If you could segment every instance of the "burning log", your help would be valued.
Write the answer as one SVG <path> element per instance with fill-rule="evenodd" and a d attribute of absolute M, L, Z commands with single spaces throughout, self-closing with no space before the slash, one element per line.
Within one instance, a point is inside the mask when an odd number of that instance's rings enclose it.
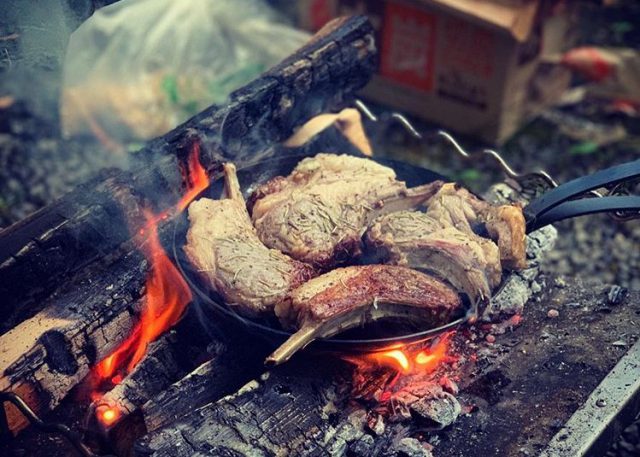
<path fill-rule="evenodd" d="M 36 412 L 44 412 L 56 406 L 65 395 L 88 374 L 90 367 L 105 357 L 129 336 L 142 307 L 148 261 L 137 250 L 140 244 L 130 240 L 129 223 L 141 217 L 143 200 L 156 208 L 176 207 L 185 186 L 185 163 L 195 144 L 201 145 L 197 155 L 207 174 L 212 174 L 223 158 L 254 159 L 273 152 L 269 145 L 289 137 L 295 128 L 311 116 L 339 105 L 368 80 L 373 70 L 375 50 L 371 25 L 361 16 L 335 21 L 322 30 L 309 44 L 247 86 L 235 92 L 226 106 L 209 108 L 166 135 L 151 142 L 137 154 L 138 160 L 131 170 L 110 172 L 109 181 L 97 179 L 0 234 L 0 292 L 5 299 L 0 314 L 9 327 L 19 324 L 0 338 L 0 390 L 19 392 Z M 26 422 L 8 405 L 9 427 L 15 431 L 21 429 Z M 166 237 L 169 231 L 164 220 L 159 218 L 160 239 Z M 52 295 L 52 289 L 71 276 L 71 280 Z M 90 189 L 96 185 L 98 190 L 96 199 Z M 161 212 L 168 220 L 172 214 Z"/>
<path fill-rule="evenodd" d="M 103 257 L 130 238 L 127 227 L 128 215 L 122 208 L 116 195 L 123 183 L 130 183 L 132 192 L 146 199 L 157 209 L 173 206 L 182 194 L 183 178 L 180 169 L 196 138 L 203 143 L 200 159 L 208 173 L 213 173 L 223 158 L 236 160 L 257 159 L 269 146 L 290 136 L 296 127 L 315 115 L 339 106 L 368 81 L 373 71 L 375 52 L 372 27 L 364 17 L 352 17 L 334 21 L 318 33 L 307 45 L 248 85 L 232 94 L 228 103 L 222 107 L 212 106 L 164 136 L 150 142 L 136 156 L 136 161 L 129 171 L 114 171 L 97 178 L 10 228 L 0 233 L 0 293 L 4 298 L 0 311 L 3 332 L 42 309 L 41 299 L 51 293 L 56 286 L 92 261 Z"/>
<path fill-rule="evenodd" d="M 188 313 L 175 328 L 150 344 L 146 355 L 134 369 L 121 380 L 107 393 L 94 399 L 94 405 L 97 410 L 97 416 L 103 427 L 108 428 L 127 415 L 131 413 L 168 387 L 176 380 L 195 368 L 198 360 L 203 358 L 205 353 L 204 349 L 210 341 L 210 337 L 198 320 L 194 313 Z M 209 345 L 209 355 L 217 359 L 223 348 L 220 343 Z M 115 413 L 113 417 L 102 420 L 101 408 L 104 412 L 111 410 Z"/>
<path fill-rule="evenodd" d="M 1 352 L 0 357 L 0 390 L 18 393 L 38 413 L 50 410 L 77 384 L 88 374 L 91 366 L 114 350 L 117 344 L 127 338 L 134 325 L 133 317 L 140 312 L 146 272 L 148 265 L 142 254 L 132 252 L 112 264 L 94 267 L 83 276 L 71 281 L 63 291 L 46 301 L 44 310 L 0 337 Z M 7 406 L 9 427 L 14 431 L 22 429 L 26 424 L 24 418 L 15 410 Z"/>
<path fill-rule="evenodd" d="M 298 358 L 283 366 L 277 368 L 246 385 L 235 394 L 185 415 L 167 427 L 153 431 L 137 443 L 133 451 L 136 456 L 187 456 L 199 453 L 219 455 L 250 455 L 254 454 L 277 455 L 345 455 L 347 448 L 353 456 L 384 455 L 396 455 L 407 443 L 398 428 L 384 426 L 385 419 L 379 416 L 373 422 L 361 405 L 351 401 L 352 366 L 335 361 L 335 356 L 314 357 L 308 354 L 306 358 Z M 460 407 L 455 398 L 431 382 L 432 395 L 414 399 L 407 407 L 413 407 L 425 417 L 444 426 L 458 414 Z M 423 445 L 413 440 L 418 447 Z"/>

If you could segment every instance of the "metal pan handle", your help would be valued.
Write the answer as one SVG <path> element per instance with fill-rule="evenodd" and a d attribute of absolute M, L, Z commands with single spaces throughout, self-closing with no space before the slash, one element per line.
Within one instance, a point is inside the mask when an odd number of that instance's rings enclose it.
<path fill-rule="evenodd" d="M 640 196 L 607 196 L 599 198 L 588 198 L 577 200 L 567 201 L 556 206 L 550 209 L 540 216 L 527 222 L 527 233 L 562 220 L 574 217 L 603 212 L 609 213 L 618 212 L 636 212 L 640 211 Z"/>
<path fill-rule="evenodd" d="M 590 175 L 578 178 L 558 186 L 532 201 L 525 207 L 524 212 L 526 219 L 531 226 L 535 226 L 539 225 L 536 221 L 549 211 L 566 202 L 572 199 L 595 189 L 613 185 L 640 177 L 640 159 L 622 164 L 599 171 Z M 600 204 L 601 212 L 606 211 L 606 203 Z M 593 206 L 594 202 L 587 205 L 585 202 L 581 207 L 586 210 L 587 206 Z M 561 210 L 556 214 L 562 214 Z"/>

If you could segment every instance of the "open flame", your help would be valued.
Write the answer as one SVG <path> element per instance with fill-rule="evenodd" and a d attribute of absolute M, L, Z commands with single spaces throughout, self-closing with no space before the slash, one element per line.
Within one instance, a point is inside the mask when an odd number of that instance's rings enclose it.
<path fill-rule="evenodd" d="M 149 344 L 171 327 L 178 322 L 193 297 L 186 282 L 164 250 L 159 238 L 157 228 L 159 222 L 184 210 L 194 198 L 210 185 L 206 171 L 199 161 L 199 145 L 195 142 L 188 158 L 187 169 L 183 171 L 187 185 L 186 193 L 175 206 L 156 215 L 149 211 L 144 212 L 146 224 L 139 229 L 137 235 L 143 242 L 141 248 L 151 266 L 146 283 L 146 294 L 139 321 L 129 336 L 114 352 L 97 364 L 94 370 L 98 386 L 107 381 L 117 385 L 122 379 L 122 371 L 129 373 L 145 355 Z M 116 422 L 120 415 L 120 411 L 115 406 L 101 405 L 96 409 L 96 416 L 103 425 L 108 426 Z M 94 401 L 101 396 L 96 391 L 93 396 Z"/>
<path fill-rule="evenodd" d="M 354 365 L 351 395 L 355 400 L 363 402 L 370 409 L 368 419 L 375 423 L 380 416 L 397 420 L 404 420 L 410 412 L 410 404 L 431 392 L 457 391 L 455 380 L 460 378 L 461 370 L 468 358 L 460 353 L 458 345 L 453 343 L 455 332 L 451 331 L 441 336 L 436 340 L 425 342 L 406 344 L 396 344 L 383 350 L 355 356 L 343 356 L 344 359 Z"/>
<path fill-rule="evenodd" d="M 449 354 L 450 341 L 455 332 L 449 332 L 444 335 L 433 345 L 427 348 L 422 348 L 421 345 L 413 345 L 401 344 L 392 346 L 384 350 L 370 353 L 358 357 L 352 356 L 347 356 L 343 358 L 361 368 L 373 368 L 381 366 L 391 368 L 404 375 L 421 374 L 428 374 L 435 371 L 444 364 L 452 363 L 458 360 L 456 356 Z"/>

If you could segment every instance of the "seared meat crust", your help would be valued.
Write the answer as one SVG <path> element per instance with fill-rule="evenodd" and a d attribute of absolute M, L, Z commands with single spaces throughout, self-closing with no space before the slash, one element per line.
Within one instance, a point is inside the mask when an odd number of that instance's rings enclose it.
<path fill-rule="evenodd" d="M 490 297 L 491 291 L 501 280 L 501 267 L 498 248 L 492 241 L 473 234 L 469 234 L 448 225 L 450 222 L 442 222 L 428 214 L 416 211 L 403 211 L 382 216 L 375 220 L 367 232 L 365 239 L 368 250 L 375 253 L 383 263 L 402 265 L 429 271 L 446 280 L 458 290 L 467 294 L 473 303 Z"/>
<path fill-rule="evenodd" d="M 274 365 L 286 361 L 294 353 L 315 339 L 328 337 L 340 332 L 375 320 L 396 318 L 423 323 L 427 328 L 447 323 L 453 314 L 460 310 L 462 302 L 458 293 L 443 282 L 429 275 L 402 266 L 384 265 L 362 265 L 336 269 L 310 280 L 291 292 L 288 298 L 276 306 L 276 312 L 283 326 L 299 330 L 266 360 Z"/>
<path fill-rule="evenodd" d="M 526 222 L 520 206 L 516 205 L 493 205 L 480 199 L 467 190 L 453 183 L 446 183 L 426 204 L 428 208 L 427 213 L 432 217 L 467 234 L 474 234 L 474 227 L 480 224 L 484 224 L 488 234 L 498 244 L 502 266 L 511 269 L 523 269 L 526 265 L 526 245 L 525 238 Z"/>

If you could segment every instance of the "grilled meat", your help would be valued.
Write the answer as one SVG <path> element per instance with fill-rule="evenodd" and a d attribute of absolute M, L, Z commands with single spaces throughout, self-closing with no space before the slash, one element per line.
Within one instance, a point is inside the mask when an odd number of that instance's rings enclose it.
<path fill-rule="evenodd" d="M 357 255 L 361 252 L 361 238 L 369 222 L 379 215 L 391 212 L 414 207 L 433 196 L 443 183 L 437 182 L 407 190 L 404 182 L 397 181 L 394 171 L 371 160 L 344 155 L 320 154 L 314 157 L 302 160 L 287 178 L 277 177 L 257 189 L 250 201 L 251 215 L 259 237 L 268 247 L 280 250 L 296 259 L 326 268 Z"/>
<path fill-rule="evenodd" d="M 451 220 L 442 221 L 429 214 L 416 211 L 402 211 L 382 216 L 375 220 L 367 232 L 365 239 L 368 250 L 376 255 L 381 262 L 390 264 L 403 265 L 429 271 L 446 280 L 458 290 L 467 294 L 473 303 L 489 298 L 492 290 L 501 280 L 501 266 L 498 248 L 492 241 L 450 226 Z"/>
<path fill-rule="evenodd" d="M 453 314 L 460 309 L 462 303 L 458 294 L 446 284 L 431 276 L 402 266 L 382 265 L 366 265 L 339 268 L 310 280 L 291 292 L 288 298 L 276 306 L 275 311 L 283 326 L 299 330 L 267 359 L 267 363 L 278 364 L 288 360 L 292 355 L 315 339 L 329 337 L 340 332 L 375 320 L 394 318 L 421 322 L 429 326 L 439 325 L 448 322 Z"/>
<path fill-rule="evenodd" d="M 233 165 L 227 164 L 224 169 L 225 173 L 225 193 L 227 198 L 216 200 L 201 198 L 190 205 L 188 211 L 190 225 L 187 235 L 187 243 L 184 249 L 191 263 L 213 289 L 220 294 L 228 305 L 234 307 L 241 313 L 248 316 L 258 316 L 272 313 L 275 304 L 283 300 L 290 290 L 296 287 L 315 275 L 313 267 L 295 260 L 276 250 L 267 248 L 259 239 L 249 217 L 239 186 Z"/>
<path fill-rule="evenodd" d="M 441 187 L 435 195 L 426 203 L 428 207 L 427 214 L 449 226 L 454 227 L 461 231 L 470 235 L 484 228 L 491 239 L 497 242 L 499 248 L 502 267 L 513 269 L 521 269 L 526 266 L 525 221 L 521 207 L 514 205 L 505 205 L 497 206 L 481 200 L 467 190 L 453 183 L 447 183 Z"/>

